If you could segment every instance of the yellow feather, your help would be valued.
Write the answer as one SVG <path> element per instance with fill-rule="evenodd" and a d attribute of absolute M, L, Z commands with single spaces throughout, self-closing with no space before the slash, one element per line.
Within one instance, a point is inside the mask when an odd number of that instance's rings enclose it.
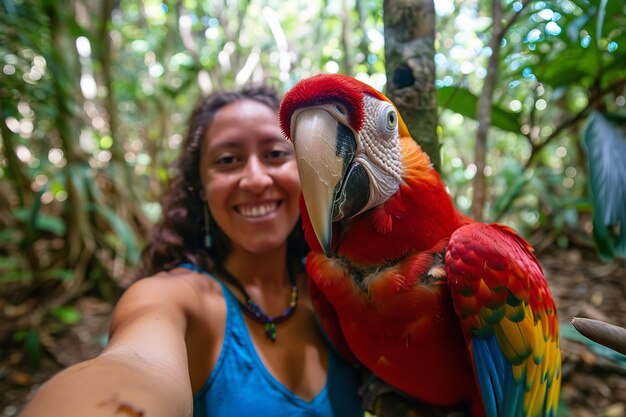
<path fill-rule="evenodd" d="M 503 319 L 496 327 L 496 336 L 505 356 L 511 363 L 518 364 L 532 353 L 535 348 L 535 344 L 534 325 L 527 315 L 521 322 L 513 322 L 507 319 Z"/>

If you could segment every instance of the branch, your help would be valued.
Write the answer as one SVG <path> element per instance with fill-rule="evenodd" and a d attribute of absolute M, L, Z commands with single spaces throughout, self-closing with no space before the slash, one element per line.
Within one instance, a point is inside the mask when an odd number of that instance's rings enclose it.
<path fill-rule="evenodd" d="M 367 34 L 366 23 L 366 16 L 365 7 L 362 0 L 355 0 L 356 5 L 355 5 L 358 15 L 358 26 L 361 31 L 361 35 L 358 47 L 364 58 L 363 63 L 367 64 L 368 73 L 372 73 L 374 71 L 372 63 L 368 59 L 370 52 L 368 39 L 366 35 Z"/>
<path fill-rule="evenodd" d="M 486 163 L 487 141 L 488 132 L 491 126 L 491 113 L 494 89 L 498 78 L 498 69 L 501 43 L 506 33 L 518 18 L 531 0 L 523 0 L 521 8 L 510 17 L 505 25 L 502 24 L 502 6 L 500 0 L 493 0 L 492 7 L 492 17 L 493 21 L 492 32 L 492 37 L 489 45 L 492 52 L 488 60 L 487 71 L 482 93 L 477 104 L 477 115 L 478 127 L 476 135 L 475 157 L 474 161 L 477 169 L 473 182 L 472 216 L 478 221 L 482 221 L 486 197 L 485 189 L 486 189 L 484 170 Z"/>
<path fill-rule="evenodd" d="M 468 417 L 470 413 L 462 408 L 446 407 L 441 406 L 437 407 L 421 403 L 394 392 L 389 392 L 380 396 L 376 401 L 374 412 L 376 417 L 447 417 L 451 416 L 460 417 Z"/>
<path fill-rule="evenodd" d="M 537 145 L 533 145 L 532 148 L 531 155 L 524 166 L 524 170 L 528 169 L 543 148 L 564 131 L 571 127 L 587 116 L 588 111 L 591 107 L 595 106 L 600 99 L 606 94 L 610 92 L 615 88 L 625 82 L 622 78 L 603 89 L 598 89 L 593 91 L 585 107 L 577 113 L 557 126 L 555 130 L 541 143 Z"/>
<path fill-rule="evenodd" d="M 263 8 L 263 15 L 267 22 L 275 41 L 279 56 L 279 78 L 282 82 L 289 80 L 289 72 L 291 68 L 291 61 L 289 51 L 289 45 L 280 20 L 275 11 L 268 6 Z"/>
<path fill-rule="evenodd" d="M 522 3 L 522 7 L 518 11 L 511 15 L 507 22 L 503 27 L 502 30 L 499 35 L 500 41 L 513 24 L 519 17 L 526 7 L 527 7 L 531 0 L 523 0 Z"/>
<path fill-rule="evenodd" d="M 473 181 L 473 196 L 471 210 L 473 218 L 479 222 L 483 221 L 484 208 L 486 199 L 484 170 L 486 162 L 487 136 L 491 123 L 491 110 L 493 99 L 493 94 L 498 74 L 498 69 L 501 39 L 503 35 L 502 28 L 502 11 L 501 0 L 492 0 L 492 17 L 493 21 L 492 32 L 492 37 L 490 43 L 491 54 L 488 60 L 487 71 L 482 93 L 478 101 L 476 114 L 477 114 L 478 127 L 476 135 L 475 154 L 474 161 L 477 169 Z"/>
<path fill-rule="evenodd" d="M 435 169 L 440 170 L 441 161 L 437 131 L 437 106 L 435 80 L 434 46 L 435 32 L 435 9 L 433 0 L 421 0 L 409 2 L 402 0 L 384 0 L 383 10 L 385 49 L 385 63 L 387 82 L 385 89 L 387 97 L 395 104 L 403 118 L 412 137 L 430 157 Z"/>
<path fill-rule="evenodd" d="M 0 107 L 3 110 L 0 119 L 0 136 L 2 139 L 3 152 L 6 158 L 7 163 L 7 167 L 15 184 L 15 189 L 19 202 L 19 207 L 22 208 L 32 205 L 32 196 L 30 192 L 30 181 L 26 174 L 22 169 L 21 165 L 17 157 L 13 140 L 14 135 L 5 122 L 8 115 L 8 104 L 3 102 L 4 89 L 2 89 L 2 95 L 0 95 Z M 7 96 L 9 95 L 7 91 Z"/>
<path fill-rule="evenodd" d="M 547 137 L 545 141 L 537 145 L 532 145 L 531 155 L 524 167 L 524 170 L 528 169 L 542 149 L 555 138 L 564 131 L 574 125 L 586 116 L 588 110 L 592 103 L 588 103 L 583 110 L 576 114 L 572 117 L 566 120 L 561 124 Z"/>
<path fill-rule="evenodd" d="M 482 93 L 477 104 L 477 116 L 478 126 L 476 137 L 475 157 L 474 161 L 477 169 L 473 182 L 472 216 L 478 221 L 482 221 L 486 197 L 485 188 L 486 190 L 484 171 L 486 163 L 487 140 L 488 132 L 491 126 L 491 113 L 494 89 L 498 78 L 498 69 L 501 43 L 506 33 L 518 18 L 531 0 L 523 0 L 521 8 L 510 17 L 505 25 L 502 24 L 502 6 L 500 0 L 492 0 L 492 17 L 493 21 L 492 32 L 492 37 L 489 45 L 492 52 L 488 60 L 487 71 Z"/>
<path fill-rule="evenodd" d="M 106 0 L 101 2 L 101 13 L 99 25 L 96 36 L 101 40 L 102 44 L 97 47 L 97 55 L 101 65 L 101 69 L 104 85 L 107 91 L 104 104 L 108 115 L 109 133 L 114 140 L 111 148 L 112 154 L 112 160 L 119 162 L 126 166 L 124 158 L 124 151 L 119 138 L 119 119 L 114 94 L 114 87 L 112 71 L 113 60 L 111 55 L 115 53 L 112 49 L 110 32 L 109 27 L 112 12 L 114 8 L 114 4 L 113 0 Z"/>
<path fill-rule="evenodd" d="M 180 37 L 185 48 L 191 55 L 195 65 L 198 69 L 197 78 L 198 85 L 203 93 L 206 94 L 212 91 L 213 87 L 210 75 L 203 67 L 200 58 L 199 48 L 194 38 L 190 19 L 181 17 L 187 17 L 183 2 L 179 0 L 176 5 L 179 18 L 178 28 Z"/>
<path fill-rule="evenodd" d="M 342 0 L 342 12 L 340 16 L 341 22 L 341 40 L 344 53 L 343 56 L 343 60 L 344 74 L 350 75 L 354 74 L 351 49 L 352 39 L 351 35 L 354 29 L 351 27 L 350 10 L 346 0 Z"/>
<path fill-rule="evenodd" d="M 571 322 L 574 327 L 582 334 L 591 340 L 614 350 L 625 355 L 626 355 L 626 329 L 607 323 L 598 320 L 583 318 L 578 318 L 574 317 Z"/>

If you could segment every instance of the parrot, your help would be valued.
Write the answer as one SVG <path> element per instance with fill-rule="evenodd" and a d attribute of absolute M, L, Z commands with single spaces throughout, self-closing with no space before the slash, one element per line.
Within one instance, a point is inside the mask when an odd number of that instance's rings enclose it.
<path fill-rule="evenodd" d="M 320 74 L 298 81 L 284 95 L 279 108 L 279 123 L 284 136 L 292 142 L 301 183 L 300 206 L 304 236 L 311 249 L 305 260 L 309 291 L 324 332 L 343 357 L 361 365 L 395 389 L 419 402 L 439 407 L 462 406 L 473 417 L 556 416 L 561 382 L 561 354 L 559 344 L 559 325 L 555 303 L 542 270 L 530 244 L 509 226 L 476 222 L 456 208 L 446 186 L 428 156 L 412 138 L 396 106 L 383 93 L 356 78 L 338 74 Z"/>

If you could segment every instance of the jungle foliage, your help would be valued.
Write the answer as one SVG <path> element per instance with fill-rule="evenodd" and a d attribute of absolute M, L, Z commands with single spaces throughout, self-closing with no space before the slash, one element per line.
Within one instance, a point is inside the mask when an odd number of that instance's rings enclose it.
<path fill-rule="evenodd" d="M 168 166 L 181 144 L 186 116 L 198 96 L 214 89 L 264 81 L 284 91 L 301 78 L 321 72 L 339 72 L 359 77 L 383 91 L 385 85 L 383 6 L 381 0 L 304 1 L 248 0 L 199 1 L 109 0 L 6 0 L 0 3 L 0 297 L 5 316 L 11 319 L 0 331 L 0 339 L 22 342 L 35 359 L 39 353 L 41 336 L 80 319 L 66 304 L 87 293 L 113 301 L 133 277 L 148 227 L 159 215 L 158 197 L 169 174 Z M 626 106 L 626 5 L 619 1 L 595 0 L 513 1 L 436 1 L 435 58 L 442 173 L 458 206 L 488 219 L 508 223 L 531 236 L 539 249 L 548 245 L 591 244 L 594 235 L 602 257 L 626 256 Z"/>

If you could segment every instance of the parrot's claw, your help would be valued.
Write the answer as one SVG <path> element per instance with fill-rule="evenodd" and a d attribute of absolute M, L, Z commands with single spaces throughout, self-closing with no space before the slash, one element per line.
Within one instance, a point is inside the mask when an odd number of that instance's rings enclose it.
<path fill-rule="evenodd" d="M 403 393 L 374 375 L 370 373 L 364 378 L 364 382 L 359 389 L 359 394 L 362 398 L 362 405 L 367 412 L 378 417 L 469 417 L 469 413 L 460 408 L 452 407 L 436 407 L 421 403 Z"/>
<path fill-rule="evenodd" d="M 398 391 L 394 387 L 385 382 L 372 373 L 369 373 L 360 387 L 358 392 L 362 399 L 363 408 L 371 414 L 375 414 L 376 403 L 381 395 Z"/>

